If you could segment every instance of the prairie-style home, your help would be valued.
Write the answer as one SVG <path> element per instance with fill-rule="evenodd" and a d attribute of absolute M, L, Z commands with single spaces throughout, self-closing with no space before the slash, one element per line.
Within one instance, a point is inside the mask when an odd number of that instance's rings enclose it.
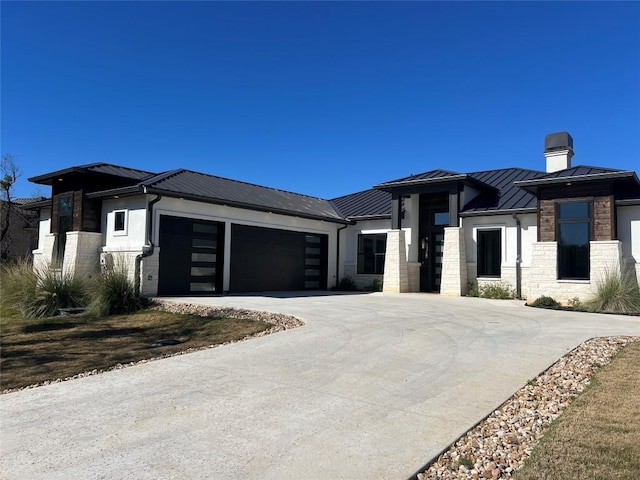
<path fill-rule="evenodd" d="M 90 275 L 117 262 L 124 262 L 143 295 L 204 295 L 244 292 L 328 290 L 348 276 L 361 288 L 382 280 L 384 293 L 433 292 L 449 295 L 464 295 L 472 283 L 507 282 L 522 298 L 533 299 L 545 294 L 562 301 L 589 296 L 595 284 L 606 272 L 630 269 L 640 279 L 640 182 L 635 171 L 572 164 L 573 139 L 566 131 L 547 135 L 540 171 L 516 167 L 466 172 L 437 169 L 375 185 L 371 189 L 328 200 L 183 169 L 157 173 L 103 163 L 74 166 L 30 178 L 36 184 L 51 186 L 51 198 L 34 205 L 40 212 L 39 244 L 33 253 L 35 265 L 55 264 L 67 271 Z"/>

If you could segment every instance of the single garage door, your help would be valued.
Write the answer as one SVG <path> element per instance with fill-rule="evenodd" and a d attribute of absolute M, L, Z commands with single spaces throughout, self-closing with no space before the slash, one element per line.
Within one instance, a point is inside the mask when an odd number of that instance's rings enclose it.
<path fill-rule="evenodd" d="M 230 290 L 234 292 L 284 291 L 323 289 L 327 289 L 327 250 L 328 236 L 324 235 L 233 224 L 231 232 L 231 257 Z"/>
<path fill-rule="evenodd" d="M 165 215 L 160 215 L 159 244 L 160 251 L 159 264 L 158 295 L 203 295 L 222 292 L 222 282 L 224 235 L 224 223 L 199 220 Z"/>

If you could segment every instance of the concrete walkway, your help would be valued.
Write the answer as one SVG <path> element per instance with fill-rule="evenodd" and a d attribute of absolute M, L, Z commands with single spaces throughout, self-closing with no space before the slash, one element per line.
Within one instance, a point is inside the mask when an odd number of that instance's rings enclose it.
<path fill-rule="evenodd" d="M 411 294 L 327 295 L 323 296 L 236 296 L 180 300 L 288 313 L 301 317 L 307 322 L 303 327 L 257 339 L 149 363 L 99 375 L 0 396 L 1 440 L 0 478 L 21 479 L 406 479 L 533 377 L 571 349 L 593 336 L 627 334 L 640 335 L 640 318 L 550 311 L 528 308 L 517 302 Z"/>

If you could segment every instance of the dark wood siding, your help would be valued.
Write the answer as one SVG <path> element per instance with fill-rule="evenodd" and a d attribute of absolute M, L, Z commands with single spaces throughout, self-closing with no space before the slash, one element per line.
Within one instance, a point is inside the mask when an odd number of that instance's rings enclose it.
<path fill-rule="evenodd" d="M 72 215 L 73 219 L 73 224 L 72 231 L 82 231 L 82 196 L 82 190 L 72 192 L 73 198 L 73 211 Z"/>
<path fill-rule="evenodd" d="M 616 235 L 614 205 L 614 197 L 610 195 L 608 196 L 603 196 L 595 197 L 593 203 L 593 226 L 594 240 L 599 241 L 614 240 Z"/>
<path fill-rule="evenodd" d="M 82 202 L 82 231 L 93 232 L 101 232 L 101 201 L 96 199 L 89 199 L 85 197 Z"/>
<path fill-rule="evenodd" d="M 602 241 L 615 239 L 616 234 L 615 215 L 615 202 L 612 184 L 603 182 L 581 182 L 573 185 L 569 184 L 549 186 L 539 191 L 538 212 L 538 241 L 548 242 L 557 240 L 556 231 L 557 226 L 556 217 L 556 204 L 562 201 L 584 199 L 592 202 L 592 240 Z"/>
<path fill-rule="evenodd" d="M 549 242 L 556 241 L 556 202 L 553 200 L 540 200 L 538 206 L 538 241 L 543 242 Z"/>

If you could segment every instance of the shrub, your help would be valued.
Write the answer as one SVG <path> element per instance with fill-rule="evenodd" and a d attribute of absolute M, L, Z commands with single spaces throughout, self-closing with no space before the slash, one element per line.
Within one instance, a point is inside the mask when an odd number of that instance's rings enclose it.
<path fill-rule="evenodd" d="M 383 289 L 383 283 L 382 281 L 378 279 L 374 279 L 371 284 L 366 287 L 365 288 L 366 291 L 373 292 L 381 292 Z"/>
<path fill-rule="evenodd" d="M 549 296 L 541 296 L 534 300 L 530 305 L 536 307 L 556 307 L 560 306 L 560 303 L 556 301 L 556 300 Z"/>
<path fill-rule="evenodd" d="M 355 283 L 351 277 L 347 276 L 343 277 L 335 288 L 335 290 L 340 291 L 357 291 L 358 289 Z"/>
<path fill-rule="evenodd" d="M 88 308 L 88 313 L 95 316 L 101 317 L 115 314 L 130 313 L 138 310 L 143 307 L 143 301 L 137 293 L 133 283 L 129 277 L 127 268 L 121 263 L 108 269 L 97 277 L 92 288 L 92 298 Z"/>
<path fill-rule="evenodd" d="M 615 271 L 607 271 L 598 283 L 596 289 L 594 296 L 585 302 L 585 307 L 591 311 L 613 313 L 640 313 L 640 289 L 634 273 L 628 269 L 623 272 Z"/>
<path fill-rule="evenodd" d="M 25 317 L 38 318 L 57 315 L 59 309 L 66 308 L 78 308 L 86 305 L 86 284 L 80 277 L 55 269 L 49 266 L 35 270 L 28 261 L 22 261 L 2 267 L 2 295 L 3 301 L 17 308 Z"/>
<path fill-rule="evenodd" d="M 496 299 L 511 299 L 515 298 L 515 291 L 508 282 L 493 282 L 481 284 L 469 282 L 468 287 L 467 296 L 472 297 L 476 297 Z"/>

